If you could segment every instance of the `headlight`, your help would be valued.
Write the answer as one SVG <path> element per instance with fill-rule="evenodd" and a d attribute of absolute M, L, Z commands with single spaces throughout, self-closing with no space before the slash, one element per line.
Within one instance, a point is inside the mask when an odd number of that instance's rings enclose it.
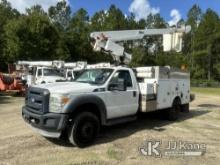
<path fill-rule="evenodd" d="M 70 101 L 70 98 L 66 96 L 62 95 L 54 94 L 53 93 L 50 97 L 49 111 L 52 112 L 56 113 L 60 113 L 61 112 L 63 107 Z"/>

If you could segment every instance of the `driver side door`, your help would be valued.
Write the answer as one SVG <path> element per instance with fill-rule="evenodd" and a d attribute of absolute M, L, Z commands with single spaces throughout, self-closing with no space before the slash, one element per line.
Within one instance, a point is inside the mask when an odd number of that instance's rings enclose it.
<path fill-rule="evenodd" d="M 114 83 L 116 83 L 122 79 L 125 81 L 126 89 L 125 91 L 111 90 L 108 89 L 106 93 L 107 93 L 106 98 L 107 113 L 108 119 L 122 117 L 126 116 L 133 115 L 137 112 L 138 106 L 138 102 L 137 89 L 134 88 L 134 82 L 133 82 L 129 71 L 127 70 L 120 70 L 115 73 L 114 74 L 109 83 L 109 84 Z"/>

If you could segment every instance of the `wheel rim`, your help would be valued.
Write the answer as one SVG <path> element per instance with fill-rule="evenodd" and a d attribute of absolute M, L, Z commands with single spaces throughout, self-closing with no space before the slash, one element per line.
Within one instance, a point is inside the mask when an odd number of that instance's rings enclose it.
<path fill-rule="evenodd" d="M 79 140 L 83 142 L 87 142 L 89 141 L 94 137 L 95 133 L 95 127 L 93 122 L 89 121 L 88 121 L 84 123 L 83 122 L 79 130 Z"/>

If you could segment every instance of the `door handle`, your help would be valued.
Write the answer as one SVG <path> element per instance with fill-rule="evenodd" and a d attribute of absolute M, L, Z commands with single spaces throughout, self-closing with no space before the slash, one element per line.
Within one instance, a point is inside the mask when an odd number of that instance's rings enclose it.
<path fill-rule="evenodd" d="M 136 91 L 133 91 L 133 97 L 136 97 L 137 93 Z"/>

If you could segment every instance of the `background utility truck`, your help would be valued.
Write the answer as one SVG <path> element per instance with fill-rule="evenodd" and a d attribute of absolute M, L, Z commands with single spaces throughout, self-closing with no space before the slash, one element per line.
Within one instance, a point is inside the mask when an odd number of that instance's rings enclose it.
<path fill-rule="evenodd" d="M 138 113 L 147 112 L 166 109 L 169 120 L 176 120 L 180 111 L 188 111 L 190 99 L 190 79 L 189 73 L 176 70 L 169 67 L 151 66 L 153 67 L 139 67 L 134 69 L 123 66 L 111 66 L 92 69 L 86 69 L 76 78 L 74 82 L 59 82 L 51 84 L 43 84 L 29 88 L 26 96 L 25 105 L 22 109 L 22 115 L 25 121 L 29 123 L 31 127 L 42 135 L 47 137 L 58 138 L 63 134 L 67 133 L 69 141 L 74 145 L 81 147 L 89 146 L 94 140 L 101 126 L 117 124 L 135 120 Z M 186 29 L 154 29 L 160 34 L 167 33 L 186 32 Z M 99 36 L 95 45 L 96 50 L 106 49 L 107 37 L 102 41 Z M 129 39 L 135 36 L 133 30 Z M 114 49 L 114 44 L 111 44 L 111 49 Z M 127 32 L 127 40 L 129 37 L 129 32 Z M 100 31 L 100 35 L 106 35 Z M 119 56 L 119 51 L 117 55 L 113 54 L 111 55 Z M 125 55 L 124 52 L 121 56 Z"/>
<path fill-rule="evenodd" d="M 28 86 L 41 84 L 49 83 L 53 83 L 59 81 L 64 81 L 65 79 L 59 70 L 63 67 L 64 63 L 63 61 L 18 61 L 16 65 L 17 70 L 22 70 L 22 79 L 26 81 L 26 83 Z"/>

